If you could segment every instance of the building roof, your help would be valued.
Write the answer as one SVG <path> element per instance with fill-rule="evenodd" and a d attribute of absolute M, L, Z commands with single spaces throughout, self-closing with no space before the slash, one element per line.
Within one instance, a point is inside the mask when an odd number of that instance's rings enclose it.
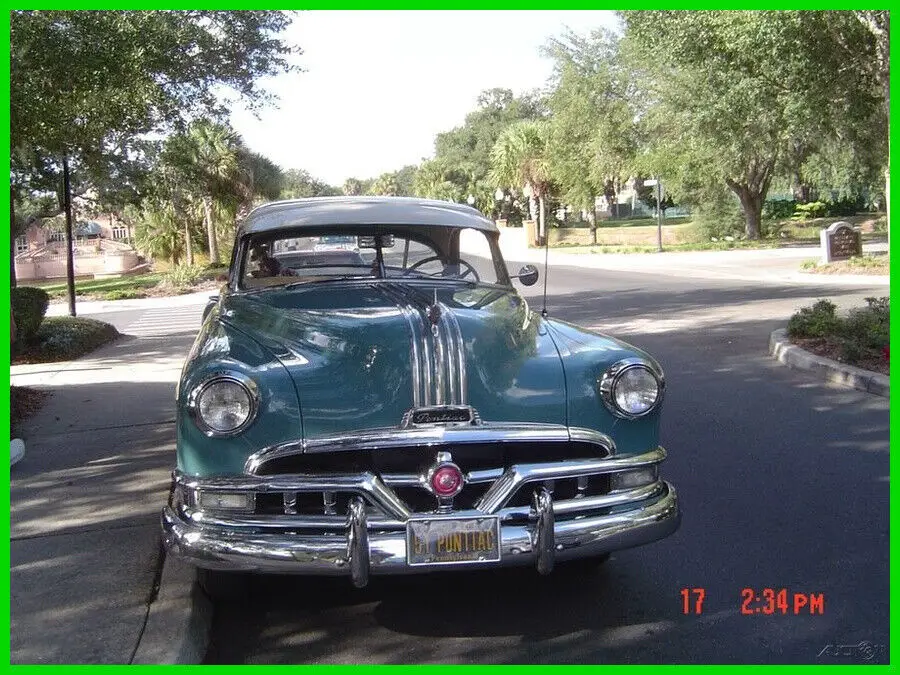
<path fill-rule="evenodd" d="M 239 230 L 240 234 L 265 232 L 294 227 L 378 225 L 424 225 L 448 227 L 468 227 L 484 231 L 498 232 L 495 223 L 470 206 L 441 201 L 401 197 L 345 196 L 341 197 L 321 197 L 274 202 L 263 205 L 253 210 L 242 223 Z"/>

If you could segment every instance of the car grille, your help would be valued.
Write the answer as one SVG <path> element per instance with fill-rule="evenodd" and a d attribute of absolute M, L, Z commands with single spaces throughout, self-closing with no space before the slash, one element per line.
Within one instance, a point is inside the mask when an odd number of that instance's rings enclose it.
<path fill-rule="evenodd" d="M 475 509 L 479 499 L 510 466 L 602 458 L 609 454 L 605 449 L 595 444 L 569 441 L 553 443 L 520 442 L 467 444 L 448 447 L 403 447 L 384 450 L 352 450 L 291 455 L 274 458 L 261 464 L 255 471 L 255 476 L 351 474 L 371 471 L 414 513 L 431 513 L 437 508 L 437 500 L 425 487 L 422 478 L 435 463 L 437 451 L 450 451 L 453 460 L 467 475 L 466 486 L 453 500 L 454 510 Z M 345 514 L 349 503 L 356 493 L 347 491 L 330 492 L 260 493 L 256 499 L 255 514 L 272 516 L 280 514 L 315 516 L 331 516 Z M 593 476 L 558 479 L 542 483 L 556 499 L 573 499 L 607 494 L 610 490 L 610 477 L 604 473 Z M 524 485 L 511 496 L 508 507 L 530 507 L 534 491 L 534 484 Z M 369 512 L 374 515 L 382 514 L 376 503 L 366 497 Z"/>

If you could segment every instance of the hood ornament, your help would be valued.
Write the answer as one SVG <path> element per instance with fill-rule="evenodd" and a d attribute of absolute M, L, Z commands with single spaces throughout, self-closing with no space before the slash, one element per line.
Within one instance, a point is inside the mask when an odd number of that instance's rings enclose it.
<path fill-rule="evenodd" d="M 441 317 L 441 309 L 437 297 L 437 292 L 435 288 L 433 303 L 427 308 L 426 313 L 427 317 L 432 325 L 432 332 L 436 337 L 438 334 L 438 327 Z"/>

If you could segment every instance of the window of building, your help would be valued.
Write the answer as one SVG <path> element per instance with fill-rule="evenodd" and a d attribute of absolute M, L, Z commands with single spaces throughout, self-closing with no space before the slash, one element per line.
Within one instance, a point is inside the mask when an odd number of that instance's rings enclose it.
<path fill-rule="evenodd" d="M 26 236 L 22 235 L 15 238 L 16 254 L 24 252 L 28 250 L 28 244 Z"/>
<path fill-rule="evenodd" d="M 65 241 L 65 233 L 60 230 L 52 230 L 48 233 L 47 242 L 61 242 Z"/>
<path fill-rule="evenodd" d="M 112 238 L 116 240 L 128 239 L 128 232 L 127 227 L 123 226 L 117 226 L 112 228 Z"/>

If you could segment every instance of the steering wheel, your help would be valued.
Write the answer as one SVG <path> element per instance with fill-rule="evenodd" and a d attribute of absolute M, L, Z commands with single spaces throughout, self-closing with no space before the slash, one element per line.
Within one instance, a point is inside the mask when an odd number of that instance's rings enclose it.
<path fill-rule="evenodd" d="M 463 279 L 471 274 L 476 282 L 480 282 L 480 278 L 476 270 L 471 264 L 464 260 L 460 259 L 458 263 L 466 268 L 464 272 L 454 277 L 446 277 L 449 278 L 456 278 Z M 420 267 L 428 263 L 436 261 L 443 263 L 442 257 L 436 255 L 420 260 L 405 270 L 403 274 L 405 277 Z M 443 276 L 443 273 L 430 274 L 426 272 L 422 273 L 432 277 Z"/>

